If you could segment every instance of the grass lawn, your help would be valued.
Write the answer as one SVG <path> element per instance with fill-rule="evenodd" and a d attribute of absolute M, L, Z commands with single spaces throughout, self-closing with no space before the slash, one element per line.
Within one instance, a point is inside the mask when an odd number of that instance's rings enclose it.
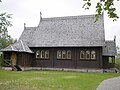
<path fill-rule="evenodd" d="M 120 74 L 114 73 L 88 73 L 72 72 L 55 71 L 24 71 L 20 72 L 16 71 L 4 71 L 0 70 L 0 90 L 96 90 L 97 87 L 100 83 L 102 81 L 105 79 L 115 77 L 120 76 Z"/>

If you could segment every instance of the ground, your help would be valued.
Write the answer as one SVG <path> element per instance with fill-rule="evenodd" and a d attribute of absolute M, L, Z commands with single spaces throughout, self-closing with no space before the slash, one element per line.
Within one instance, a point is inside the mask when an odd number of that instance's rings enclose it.
<path fill-rule="evenodd" d="M 120 76 L 120 74 L 118 73 L 88 73 L 72 72 L 55 71 L 19 71 L 21 72 L 15 71 L 4 71 L 0 70 L 0 90 L 32 90 L 96 90 L 97 86 L 105 79 L 115 77 Z"/>

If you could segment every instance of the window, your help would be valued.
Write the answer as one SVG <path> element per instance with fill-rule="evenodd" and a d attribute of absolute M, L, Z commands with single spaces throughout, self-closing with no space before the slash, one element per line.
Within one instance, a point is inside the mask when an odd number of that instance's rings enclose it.
<path fill-rule="evenodd" d="M 40 50 L 36 51 L 36 58 L 40 58 L 40 51 L 38 51 Z"/>
<path fill-rule="evenodd" d="M 86 59 L 90 59 L 90 51 L 86 51 Z"/>
<path fill-rule="evenodd" d="M 65 51 L 67 50 L 60 51 L 59 49 L 57 52 L 57 59 L 71 59 L 71 51 L 69 50 Z"/>
<path fill-rule="evenodd" d="M 91 51 L 91 59 L 96 59 L 96 52 L 95 51 Z"/>
<path fill-rule="evenodd" d="M 86 59 L 90 60 L 91 58 L 91 60 L 96 59 L 96 53 L 93 49 L 93 51 L 88 51 L 90 50 L 84 51 L 82 50 L 80 53 L 80 59 L 84 59 L 88 60 Z"/>
<path fill-rule="evenodd" d="M 48 59 L 49 57 L 49 51 L 47 49 L 45 52 L 45 59 Z"/>
<path fill-rule="evenodd" d="M 62 59 L 66 59 L 66 51 L 64 49 L 62 52 Z"/>
<path fill-rule="evenodd" d="M 71 51 L 69 49 L 67 52 L 67 59 L 71 59 Z"/>
<path fill-rule="evenodd" d="M 57 59 L 61 59 L 61 51 L 59 49 L 57 52 Z"/>
<path fill-rule="evenodd" d="M 86 52 L 82 51 L 80 53 L 80 59 L 85 59 L 85 53 Z"/>
<path fill-rule="evenodd" d="M 49 50 L 37 50 L 36 53 L 36 58 L 45 59 L 49 59 Z"/>
<path fill-rule="evenodd" d="M 42 50 L 41 53 L 40 58 L 44 58 L 44 50 Z"/>

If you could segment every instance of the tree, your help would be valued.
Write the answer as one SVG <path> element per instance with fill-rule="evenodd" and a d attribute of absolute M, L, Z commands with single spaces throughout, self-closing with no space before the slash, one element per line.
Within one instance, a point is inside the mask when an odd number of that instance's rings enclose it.
<path fill-rule="evenodd" d="M 8 19 L 11 19 L 11 14 L 3 13 L 1 14 L 0 15 L 0 49 L 4 48 L 9 45 L 13 43 L 14 43 L 14 39 L 13 38 L 12 39 L 10 35 L 8 35 L 8 31 L 7 28 L 11 26 L 12 26 L 12 24 L 10 20 Z"/>
<path fill-rule="evenodd" d="M 120 47 L 118 46 L 116 47 L 117 53 L 117 58 L 120 58 Z"/>
<path fill-rule="evenodd" d="M 17 41 L 10 37 L 12 36 L 8 35 L 8 31 L 7 28 L 11 26 L 12 26 L 12 24 L 10 20 L 8 19 L 11 19 L 11 14 L 3 13 L 1 14 L 0 15 L 0 49 L 4 48 L 11 44 L 15 42 L 15 41 Z M 3 56 L 1 52 L 0 55 L 0 66 L 3 60 L 3 57 L 1 56 Z"/>
<path fill-rule="evenodd" d="M 96 13 L 97 11 L 96 17 L 96 21 L 97 21 L 99 16 L 102 12 L 106 11 L 108 15 L 108 17 L 113 19 L 113 21 L 115 21 L 119 18 L 116 12 L 116 8 L 114 6 L 114 2 L 115 0 L 100 0 L 97 2 L 96 9 Z M 90 8 L 91 4 L 92 5 L 91 1 L 93 0 L 82 0 L 85 1 L 85 5 L 84 3 L 83 8 L 85 8 L 85 10 Z M 118 1 L 120 0 L 117 0 Z"/>

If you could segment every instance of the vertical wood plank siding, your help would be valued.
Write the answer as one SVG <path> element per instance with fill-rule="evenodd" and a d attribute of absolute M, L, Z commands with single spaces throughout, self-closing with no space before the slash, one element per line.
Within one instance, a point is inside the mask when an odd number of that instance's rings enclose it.
<path fill-rule="evenodd" d="M 103 68 L 102 55 L 102 47 L 46 47 L 42 48 L 38 47 L 39 48 L 31 48 L 31 49 L 34 53 L 35 54 L 23 53 L 17 53 L 17 65 L 20 65 L 26 67 L 41 67 L 56 68 Z M 91 52 L 92 51 L 94 50 L 96 52 L 96 56 L 95 60 L 93 59 L 80 59 L 80 51 L 83 51 L 81 50 L 86 51 L 87 51 L 87 50 Z M 65 51 L 70 50 L 71 52 L 71 59 L 57 59 L 57 51 L 59 50 L 63 51 L 64 49 Z M 36 58 L 36 51 L 38 50 L 49 50 L 49 58 L 47 59 Z M 4 52 L 4 58 L 6 59 L 10 59 L 11 52 Z"/>
<path fill-rule="evenodd" d="M 24 67 L 24 66 L 27 67 L 31 67 L 33 62 L 33 57 L 34 55 L 27 53 L 18 53 L 17 56 L 17 65 L 20 65 Z"/>
<path fill-rule="evenodd" d="M 58 68 L 102 68 L 102 47 L 52 47 L 42 48 L 38 47 L 40 48 L 32 48 L 30 49 L 34 52 L 33 59 L 31 66 L 38 67 L 43 67 Z M 96 58 L 95 60 L 89 59 L 85 60 L 87 59 L 80 59 L 80 52 L 81 50 L 88 51 L 86 50 L 92 51 L 93 49 L 96 53 Z M 71 59 L 57 59 L 57 50 L 62 50 L 60 51 L 66 50 L 64 51 L 70 50 L 72 54 L 71 57 Z M 49 50 L 49 59 L 44 59 L 36 58 L 35 52 L 38 50 Z"/>

